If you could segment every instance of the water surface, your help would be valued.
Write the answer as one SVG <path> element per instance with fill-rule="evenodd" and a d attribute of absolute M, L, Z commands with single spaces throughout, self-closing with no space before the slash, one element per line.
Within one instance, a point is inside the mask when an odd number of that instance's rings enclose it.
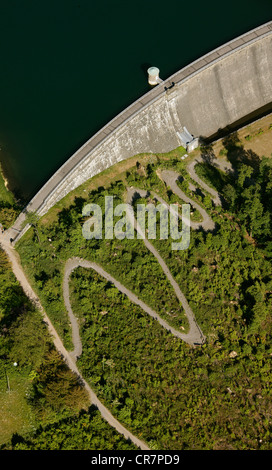
<path fill-rule="evenodd" d="M 0 52 L 1 62 L 0 85 L 1 94 L 0 113 L 0 159 L 13 187 L 28 200 L 65 160 L 106 123 L 136 99 L 149 90 L 146 73 L 149 65 L 159 66 L 161 78 L 166 78 L 195 59 L 235 37 L 272 19 L 272 5 L 270 0 L 231 0 L 227 2 L 209 1 L 186 2 L 175 0 L 169 2 L 140 0 L 134 1 L 114 0 L 0 0 Z"/>

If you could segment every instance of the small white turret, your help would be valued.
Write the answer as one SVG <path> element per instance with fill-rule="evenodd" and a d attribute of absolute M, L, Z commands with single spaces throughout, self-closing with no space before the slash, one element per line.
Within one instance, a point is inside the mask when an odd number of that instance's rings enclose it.
<path fill-rule="evenodd" d="M 156 67 L 150 67 L 147 72 L 148 72 L 148 83 L 153 86 L 158 84 L 162 82 L 162 81 L 159 77 L 159 72 L 160 72 L 158 68 Z"/>

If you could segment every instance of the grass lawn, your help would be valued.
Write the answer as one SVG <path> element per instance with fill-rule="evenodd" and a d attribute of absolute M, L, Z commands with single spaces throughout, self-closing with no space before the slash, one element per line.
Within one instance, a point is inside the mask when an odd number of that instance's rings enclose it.
<path fill-rule="evenodd" d="M 0 446 L 11 439 L 14 433 L 18 433 L 23 434 L 33 430 L 35 420 L 31 408 L 26 399 L 26 395 L 29 384 L 29 379 L 18 372 L 13 370 L 6 372 L 9 380 L 9 391 L 8 388 L 8 383 L 6 377 L 3 377 L 0 383 L 0 401 L 1 405 L 0 410 Z"/>

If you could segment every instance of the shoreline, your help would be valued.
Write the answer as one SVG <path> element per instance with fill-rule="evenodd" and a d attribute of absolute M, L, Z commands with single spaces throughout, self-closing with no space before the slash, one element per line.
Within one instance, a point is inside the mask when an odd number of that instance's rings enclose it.
<path fill-rule="evenodd" d="M 2 179 L 6 188 L 9 193 L 13 193 L 12 192 L 9 188 L 9 183 L 8 179 L 4 173 L 3 166 L 0 160 L 0 176 Z"/>

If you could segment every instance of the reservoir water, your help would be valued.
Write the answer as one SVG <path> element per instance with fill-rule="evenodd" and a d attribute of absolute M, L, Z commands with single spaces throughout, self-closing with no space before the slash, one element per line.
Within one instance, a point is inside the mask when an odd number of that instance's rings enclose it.
<path fill-rule="evenodd" d="M 0 0 L 0 55 L 1 61 L 0 84 L 0 159 L 11 188 L 26 199 L 31 198 L 60 165 L 89 138 L 118 113 L 150 89 L 147 80 L 147 69 L 151 64 L 160 68 L 160 78 L 166 78 L 195 59 L 241 34 L 272 19 L 272 0 L 231 0 L 220 2 L 214 0 L 188 2 L 173 0 L 168 2 L 141 0 L 130 1 L 116 0 Z"/>

